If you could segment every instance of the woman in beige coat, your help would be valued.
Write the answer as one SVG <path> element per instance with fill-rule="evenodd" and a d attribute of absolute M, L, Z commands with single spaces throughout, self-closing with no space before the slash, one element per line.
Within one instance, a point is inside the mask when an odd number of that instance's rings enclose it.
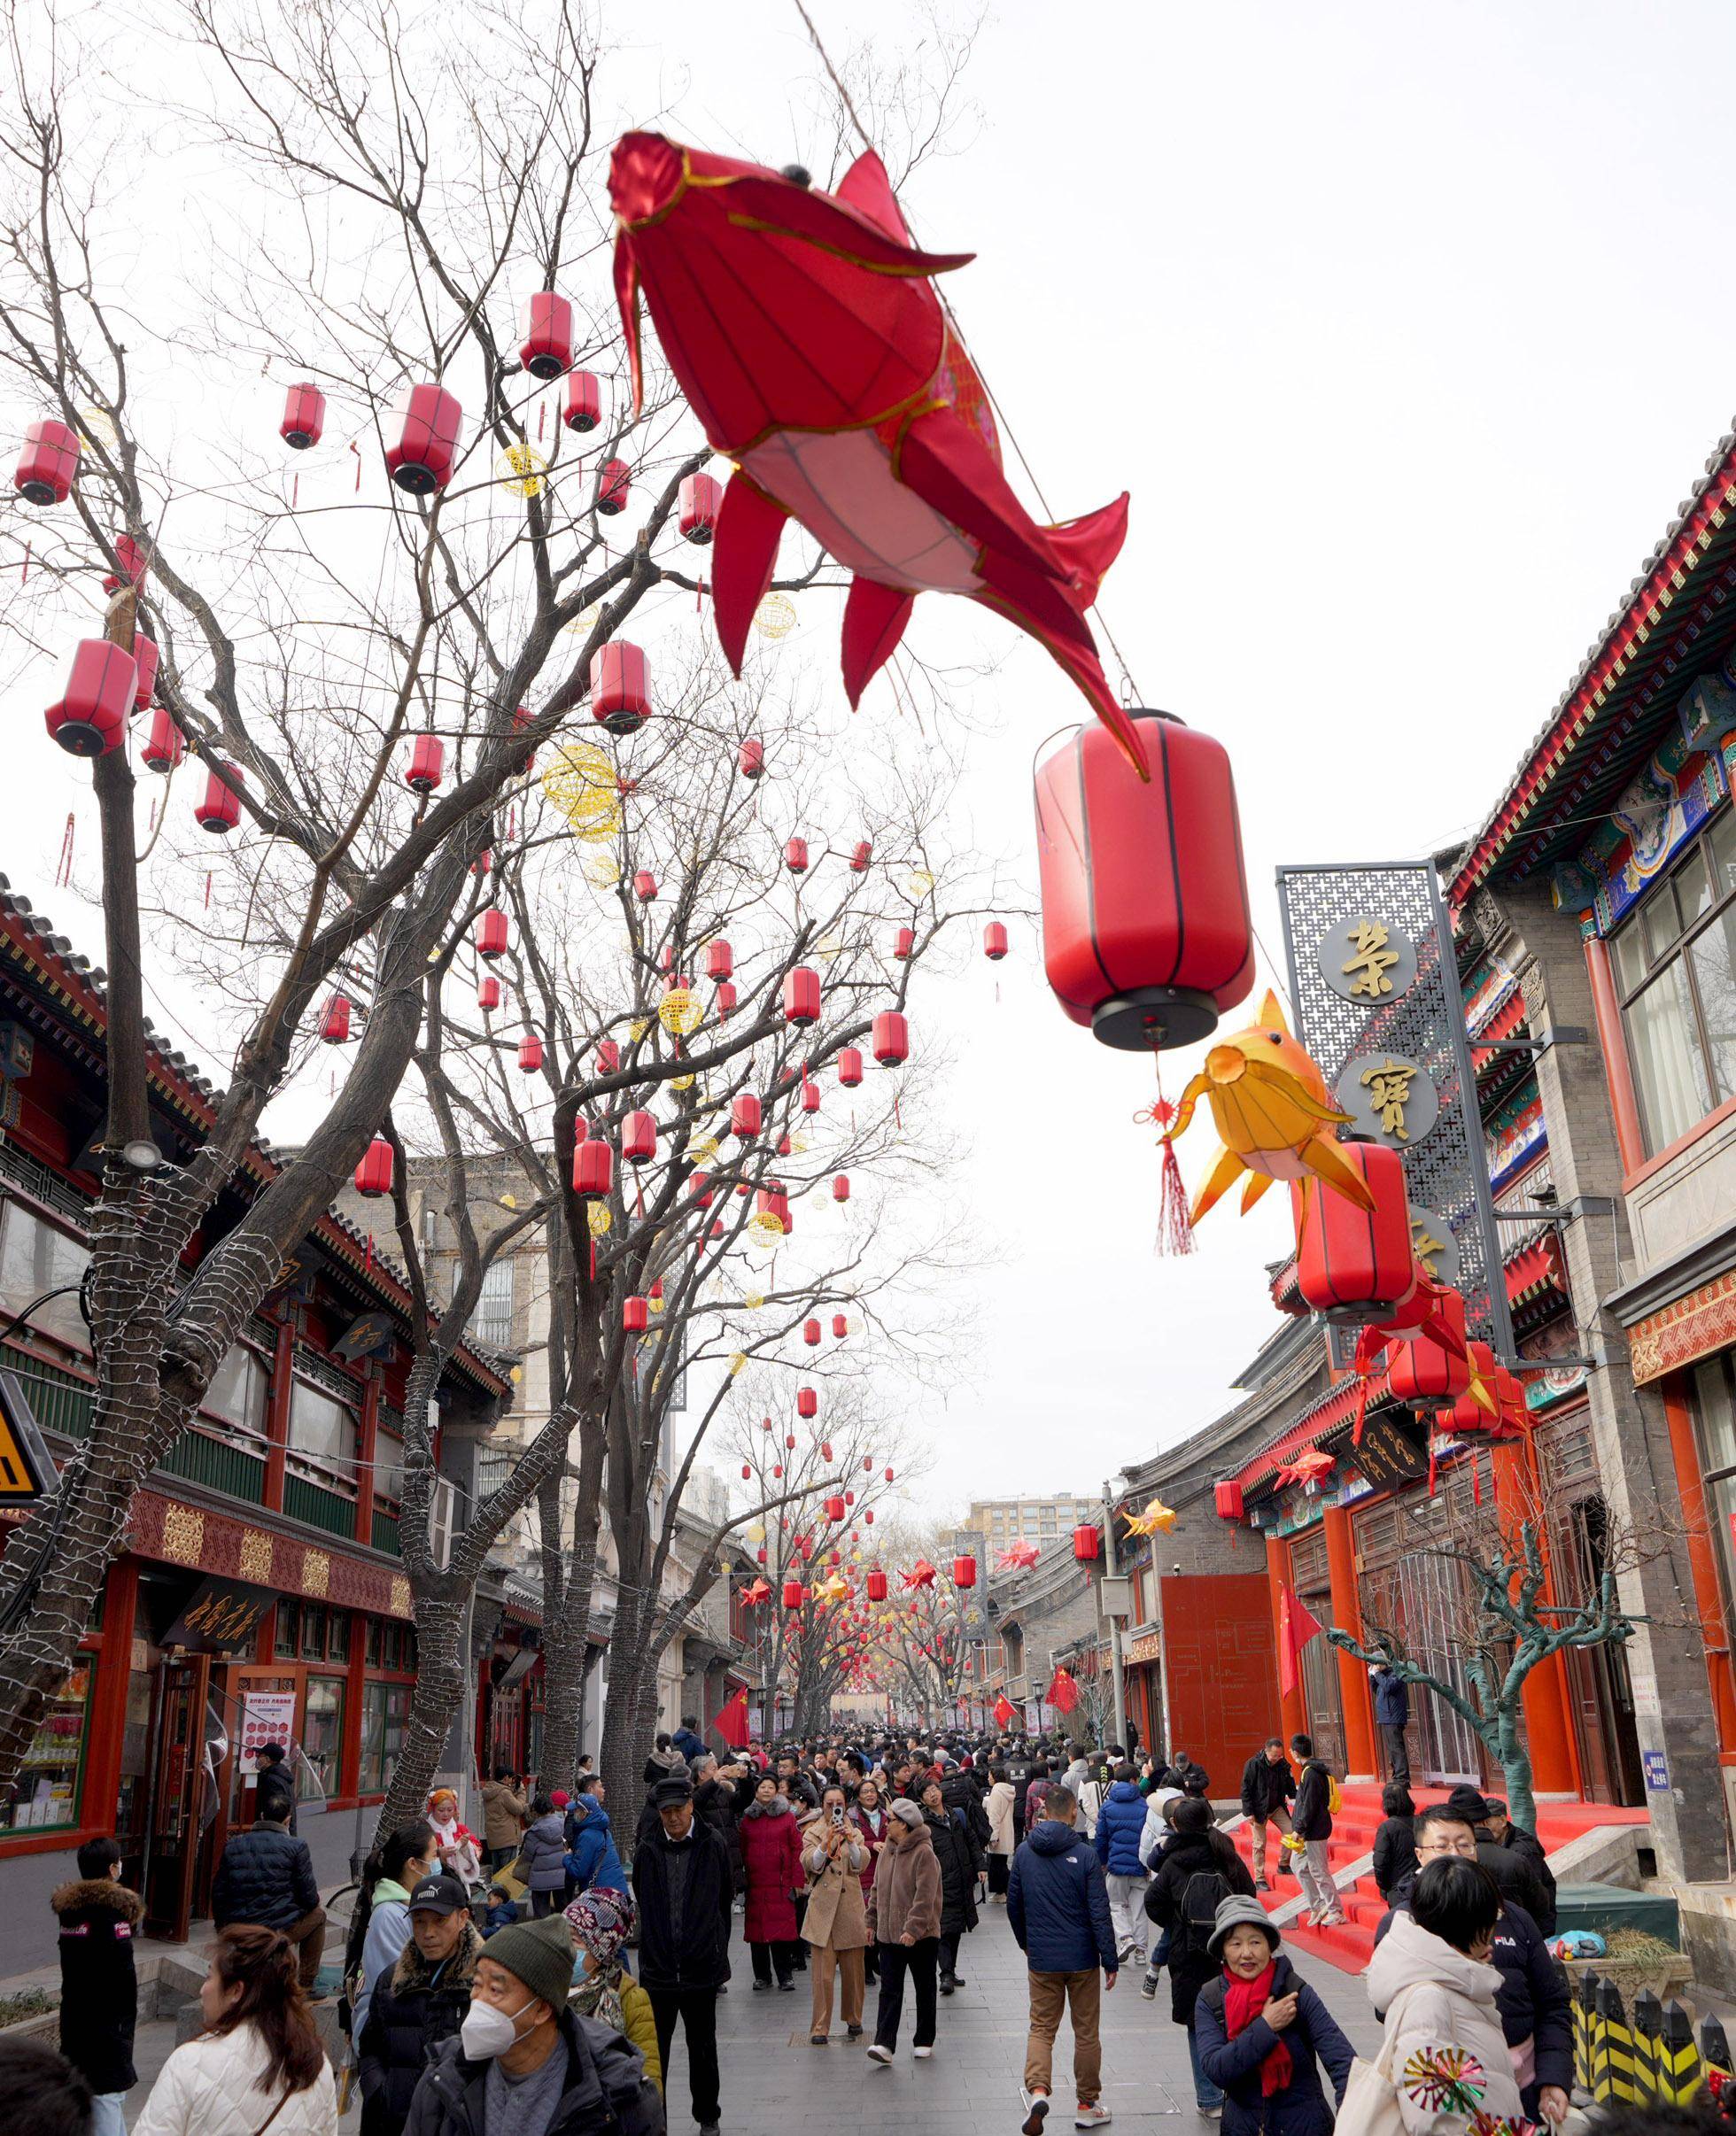
<path fill-rule="evenodd" d="M 828 2044 L 833 2010 L 834 1977 L 841 1977 L 842 2012 L 849 2040 L 861 2038 L 864 1995 L 864 1951 L 868 1940 L 867 1916 L 861 1878 L 872 1856 L 861 1833 L 849 1820 L 845 1792 L 836 1785 L 825 1788 L 819 1810 L 803 1822 L 802 1864 L 808 1876 L 808 1903 L 801 1934 L 813 1950 L 811 2045 Z"/>
<path fill-rule="evenodd" d="M 1006 1903 L 1011 1860 L 1017 1845 L 1014 1825 L 1015 1790 L 1002 1765 L 991 1768 L 992 1782 L 984 1806 L 989 1826 L 990 1836 L 986 1852 L 989 1902 Z"/>

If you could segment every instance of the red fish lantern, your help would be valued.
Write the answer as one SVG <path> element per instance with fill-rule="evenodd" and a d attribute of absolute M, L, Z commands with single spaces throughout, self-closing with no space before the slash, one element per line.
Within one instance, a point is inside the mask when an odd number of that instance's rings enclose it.
<path fill-rule="evenodd" d="M 527 1033 L 521 1041 L 516 1064 L 522 1072 L 529 1074 L 539 1072 L 543 1065 L 544 1056 L 543 1041 L 536 1033 Z"/>
<path fill-rule="evenodd" d="M 764 756 L 763 745 L 757 739 L 748 738 L 741 742 L 738 754 L 738 767 L 742 777 L 750 782 L 756 782 L 763 775 L 764 769 Z"/>
<path fill-rule="evenodd" d="M 528 374 L 545 383 L 562 375 L 571 365 L 574 340 L 573 315 L 570 303 L 550 290 L 533 291 L 525 300 L 521 319 L 522 344 L 519 357 Z"/>
<path fill-rule="evenodd" d="M 1407 1293 L 1414 1280 L 1414 1255 L 1403 1163 L 1397 1151 L 1375 1142 L 1340 1143 L 1337 1154 L 1365 1186 L 1374 1205 L 1366 1211 L 1311 1173 L 1291 1186 L 1297 1224 L 1297 1274 L 1298 1292 L 1311 1309 L 1335 1320 L 1362 1320 L 1383 1315 Z"/>
<path fill-rule="evenodd" d="M 326 407 L 324 393 L 309 382 L 292 383 L 287 390 L 279 435 L 292 450 L 306 450 L 318 444 L 322 434 Z"/>
<path fill-rule="evenodd" d="M 609 1195 L 613 1185 L 613 1153 L 608 1144 L 600 1139 L 588 1137 L 576 1147 L 574 1156 L 573 1188 L 576 1195 L 585 1199 L 600 1199 Z"/>
<path fill-rule="evenodd" d="M 391 1194 L 393 1181 L 393 1153 L 391 1144 L 383 1137 L 376 1137 L 369 1144 L 355 1171 L 354 1183 L 357 1193 L 366 1198 L 377 1198 Z"/>
<path fill-rule="evenodd" d="M 864 153 L 830 195 L 756 165 L 682 148 L 658 135 L 631 132 L 616 145 L 609 180 L 617 225 L 616 275 L 637 406 L 642 401 L 639 298 L 648 303 L 667 359 L 714 449 L 735 464 L 717 520 L 713 600 L 720 643 L 738 675 L 753 614 L 770 585 L 786 521 L 793 515 L 854 577 L 843 619 L 843 681 L 851 705 L 897 646 L 918 592 L 947 592 L 981 600 L 1036 638 L 1075 680 L 1143 775 L 1141 744 L 1106 684 L 1085 616 L 1126 535 L 1126 498 L 1058 529 L 1038 526 L 1007 484 L 988 396 L 931 281 L 969 258 L 916 250 L 879 157 Z"/>
<path fill-rule="evenodd" d="M 805 1026 L 818 1020 L 821 1009 L 821 988 L 818 974 L 813 969 L 798 967 L 787 973 L 783 986 L 783 1009 L 786 1020 L 798 1026 Z"/>
<path fill-rule="evenodd" d="M 329 998 L 322 1012 L 318 1036 L 322 1042 L 331 1045 L 348 1043 L 351 1035 L 352 1005 L 349 996 L 338 991 Z"/>
<path fill-rule="evenodd" d="M 588 371 L 569 371 L 562 420 L 567 428 L 579 434 L 586 434 L 598 427 L 601 421 L 601 394 L 599 383 L 595 375 Z"/>
<path fill-rule="evenodd" d="M 1236 799 L 1228 755 L 1218 742 L 1161 712 L 1139 709 L 1130 717 L 1149 736 L 1150 782 L 1135 779 L 1101 729 L 1081 729 L 1039 765 L 1035 780 L 1046 978 L 1066 1014 L 1107 1045 L 1134 1050 L 1190 1045 L 1211 1034 L 1221 1014 L 1249 994 L 1253 975 L 1252 940 Z"/>
<path fill-rule="evenodd" d="M 1498 1369 L 1491 1344 L 1471 1339 L 1466 1343 L 1469 1371 L 1467 1389 L 1456 1399 L 1443 1421 L 1447 1431 L 1459 1436 L 1473 1430 L 1485 1431 L 1500 1421 Z"/>
<path fill-rule="evenodd" d="M 143 765 L 154 773 L 166 775 L 179 766 L 184 753 L 184 740 L 167 708 L 159 708 L 153 713 L 150 731 L 141 754 Z"/>
<path fill-rule="evenodd" d="M 679 525 L 682 537 L 699 546 L 711 544 L 723 491 L 714 476 L 702 472 L 684 477 L 679 490 Z"/>
<path fill-rule="evenodd" d="M 610 733 L 623 737 L 633 733 L 652 714 L 647 659 L 640 647 L 617 638 L 603 645 L 593 654 L 590 675 L 593 716 Z"/>
<path fill-rule="evenodd" d="M 1006 926 L 999 921 L 990 921 L 985 925 L 983 941 L 984 956 L 989 961 L 1001 961 L 1008 955 L 1009 942 Z"/>
<path fill-rule="evenodd" d="M 14 476 L 14 487 L 27 501 L 43 507 L 66 501 L 77 472 L 81 447 L 77 433 L 64 422 L 45 417 L 28 425 Z"/>
<path fill-rule="evenodd" d="M 452 477 L 463 413 L 456 398 L 438 384 L 423 383 L 406 388 L 395 400 L 383 424 L 383 435 L 389 440 L 384 462 L 393 484 L 413 495 L 422 496 L 444 488 Z"/>
<path fill-rule="evenodd" d="M 212 835 L 225 835 L 237 825 L 241 816 L 237 791 L 244 782 L 240 767 L 224 766 L 221 775 L 215 768 L 209 772 L 205 793 L 194 810 L 195 819 L 201 828 Z"/>
<path fill-rule="evenodd" d="M 601 516 L 616 516 L 624 511 L 629 499 L 631 484 L 631 471 L 626 463 L 618 458 L 611 458 L 603 463 L 599 471 L 594 509 Z"/>
<path fill-rule="evenodd" d="M 938 1569 L 925 1558 L 918 1558 L 911 1570 L 902 1575 L 903 1588 L 908 1591 L 933 1587 L 938 1576 Z"/>
<path fill-rule="evenodd" d="M 901 1011 L 884 1011 L 876 1015 L 873 1021 L 872 1043 L 874 1056 L 879 1064 L 887 1067 L 901 1064 L 908 1057 L 909 1045 L 907 1020 Z"/>
<path fill-rule="evenodd" d="M 624 1333 L 634 1334 L 646 1332 L 648 1323 L 648 1302 L 645 1296 L 632 1294 L 623 1300 L 623 1328 Z M 744 1467 L 744 1476 L 750 1473 Z"/>
<path fill-rule="evenodd" d="M 444 746 L 439 738 L 430 733 L 422 733 L 415 738 L 404 777 L 406 786 L 418 794 L 425 795 L 438 788 L 443 775 Z"/>
<path fill-rule="evenodd" d="M 104 638 L 90 638 L 77 643 L 63 698 L 47 708 L 45 718 L 49 736 L 66 752 L 80 757 L 94 757 L 108 754 L 120 745 L 134 706 L 137 685 L 137 669 L 133 655 Z"/>

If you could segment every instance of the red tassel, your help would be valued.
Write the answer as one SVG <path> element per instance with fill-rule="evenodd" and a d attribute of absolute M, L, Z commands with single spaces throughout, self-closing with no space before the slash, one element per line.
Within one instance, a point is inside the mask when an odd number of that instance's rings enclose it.
<path fill-rule="evenodd" d="M 55 881 L 56 888 L 70 886 L 72 876 L 75 828 L 75 816 L 69 811 L 63 837 L 63 843 Z"/>
<path fill-rule="evenodd" d="M 31 545 L 27 543 L 24 548 L 20 584 L 27 583 L 31 555 Z"/>
<path fill-rule="evenodd" d="M 298 471 L 292 479 L 292 489 L 291 507 L 292 511 L 296 510 L 298 500 Z"/>
<path fill-rule="evenodd" d="M 210 908 L 213 886 L 213 875 L 212 871 L 207 871 L 205 886 L 205 894 L 204 900 L 205 909 L 208 911 Z"/>
<path fill-rule="evenodd" d="M 1160 1170 L 1160 1193 L 1155 1251 L 1159 1258 L 1174 1258 L 1191 1254 L 1195 1250 L 1195 1239 L 1190 1218 L 1186 1192 L 1173 1142 L 1163 1143 Z"/>
<path fill-rule="evenodd" d="M 542 399 L 539 405 L 539 420 L 538 437 L 539 444 L 544 440 L 546 410 L 546 399 Z"/>
<path fill-rule="evenodd" d="M 1429 1495 L 1431 1500 L 1436 1494 L 1438 1467 L 1438 1443 L 1435 1435 L 1431 1432 L 1430 1439 Z"/>

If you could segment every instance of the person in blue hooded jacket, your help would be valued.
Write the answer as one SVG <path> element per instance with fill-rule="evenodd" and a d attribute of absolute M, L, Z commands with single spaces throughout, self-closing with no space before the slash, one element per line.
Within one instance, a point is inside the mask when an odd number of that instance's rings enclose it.
<path fill-rule="evenodd" d="M 1014 1854 L 1008 1881 L 1007 1917 L 1029 1967 L 1029 2030 L 1024 2076 L 1025 2136 L 1042 2136 L 1050 2096 L 1053 2047 L 1064 2009 L 1071 2012 L 1074 2038 L 1073 2071 L 1077 2093 L 1076 2128 L 1093 2129 L 1111 2119 L 1101 2101 L 1100 1994 L 1115 1985 L 1120 1960 L 1104 1872 L 1091 1846 L 1074 1830 L 1077 1799 L 1064 1784 L 1052 1782 L 1043 1796 L 1043 1815 Z"/>
<path fill-rule="evenodd" d="M 1115 1768 L 1114 1781 L 1099 1807 L 1095 1836 L 1096 1850 L 1104 1869 L 1120 1962 L 1129 1962 L 1136 1956 L 1143 1962 L 1146 1954 L 1148 1925 L 1143 1905 L 1148 1875 L 1140 1857 L 1141 1841 L 1145 1830 L 1148 1804 L 1137 1785 L 1135 1768 L 1125 1760 Z"/>
<path fill-rule="evenodd" d="M 608 1815 L 602 1800 L 602 1782 L 594 1781 L 574 1799 L 571 1807 L 581 1815 L 577 1837 L 564 1858 L 564 1867 L 575 1896 L 590 1889 L 605 1888 L 625 1893 L 629 1889 L 627 1875 L 614 1842 Z"/>

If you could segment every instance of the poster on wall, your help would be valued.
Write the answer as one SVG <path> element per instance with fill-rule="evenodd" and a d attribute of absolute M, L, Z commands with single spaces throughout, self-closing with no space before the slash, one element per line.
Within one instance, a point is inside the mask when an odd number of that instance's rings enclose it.
<path fill-rule="evenodd" d="M 240 1745 L 240 1769 L 244 1776 L 254 1777 L 258 1772 L 258 1750 L 267 1743 L 278 1743 L 289 1750 L 294 1736 L 296 1691 L 248 1690 L 244 1692 Z"/>

